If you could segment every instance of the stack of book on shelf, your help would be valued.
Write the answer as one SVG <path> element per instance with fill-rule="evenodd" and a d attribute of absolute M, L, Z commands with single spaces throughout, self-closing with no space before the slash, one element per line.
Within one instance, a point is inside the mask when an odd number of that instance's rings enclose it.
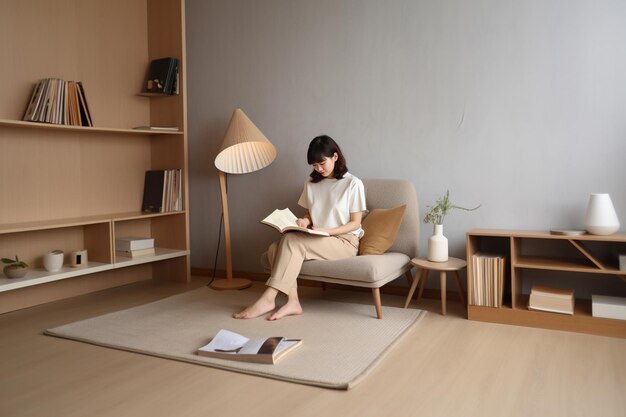
<path fill-rule="evenodd" d="M 180 169 L 168 169 L 166 170 L 156 170 L 146 171 L 142 207 L 142 212 L 153 212 L 157 213 L 161 212 L 182 211 L 182 173 Z"/>
<path fill-rule="evenodd" d="M 570 289 L 559 289 L 551 288 L 535 285 L 533 285 L 531 289 L 528 308 L 530 310 L 544 311 L 572 315 L 574 312 L 574 291 Z"/>
<path fill-rule="evenodd" d="M 626 320 L 626 298 L 622 297 L 599 295 L 592 295 L 592 317 L 598 317 L 614 319 Z"/>
<path fill-rule="evenodd" d="M 163 58 L 152 60 L 149 68 L 148 77 L 146 84 L 146 92 L 150 93 L 165 94 L 171 95 L 179 93 L 179 78 L 178 61 L 176 58 L 166 57 L 168 58 Z"/>
<path fill-rule="evenodd" d="M 88 107 L 84 89 L 81 82 L 67 81 L 60 79 L 49 78 L 40 80 L 35 86 L 23 118 L 24 121 L 41 122 L 55 124 L 79 126 L 93 126 L 91 115 Z"/>
<path fill-rule="evenodd" d="M 504 286 L 505 257 L 497 254 L 491 254 L 477 253 L 472 256 L 472 278 L 469 283 L 468 295 L 469 299 L 469 304 L 477 306 L 496 307 L 501 307 L 503 302 Z"/>
<path fill-rule="evenodd" d="M 121 238 L 117 238 L 115 242 L 116 254 L 118 256 L 132 258 L 141 256 L 154 255 L 155 253 L 154 238 L 138 237 L 123 237 Z"/>

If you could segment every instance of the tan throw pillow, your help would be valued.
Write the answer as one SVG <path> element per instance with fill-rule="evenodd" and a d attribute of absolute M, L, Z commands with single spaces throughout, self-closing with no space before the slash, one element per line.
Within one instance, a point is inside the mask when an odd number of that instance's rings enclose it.
<path fill-rule="evenodd" d="M 401 224 L 406 205 L 404 205 L 390 209 L 373 209 L 362 222 L 362 227 L 365 232 L 359 243 L 359 255 L 377 255 L 385 253 L 393 244 L 395 240 Z"/>

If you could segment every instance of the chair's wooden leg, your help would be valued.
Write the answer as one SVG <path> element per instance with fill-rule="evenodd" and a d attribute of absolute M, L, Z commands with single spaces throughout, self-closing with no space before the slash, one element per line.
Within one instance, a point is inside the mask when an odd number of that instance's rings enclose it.
<path fill-rule="evenodd" d="M 378 288 L 372 288 L 372 292 L 374 300 L 375 310 L 376 308 L 376 314 L 378 319 L 382 319 L 382 307 L 381 302 L 380 289 Z"/>
<path fill-rule="evenodd" d="M 411 300 L 417 286 L 420 280 L 420 278 L 422 274 L 422 270 L 418 269 L 416 272 L 415 276 L 412 281 L 411 284 L 405 303 L 404 308 L 407 308 L 410 303 Z"/>
<path fill-rule="evenodd" d="M 326 282 L 323 282 L 322 280 L 321 284 L 323 292 L 324 291 L 326 291 L 327 287 L 327 286 Z"/>
<path fill-rule="evenodd" d="M 412 273 L 411 275 L 411 270 L 409 270 L 405 272 L 405 276 L 407 280 L 409 286 L 411 286 L 414 280 Z M 417 276 L 417 270 L 416 272 L 416 278 Z"/>

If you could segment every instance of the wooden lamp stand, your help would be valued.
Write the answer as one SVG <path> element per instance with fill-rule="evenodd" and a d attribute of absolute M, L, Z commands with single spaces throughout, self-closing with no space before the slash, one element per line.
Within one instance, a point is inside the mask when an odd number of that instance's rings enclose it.
<path fill-rule="evenodd" d="M 253 283 L 249 280 L 244 278 L 233 278 L 232 267 L 232 260 L 231 243 L 228 206 L 225 173 L 218 170 L 224 222 L 224 233 L 226 257 L 226 278 L 214 280 L 210 285 L 212 289 L 221 290 L 238 290 L 250 287 Z"/>

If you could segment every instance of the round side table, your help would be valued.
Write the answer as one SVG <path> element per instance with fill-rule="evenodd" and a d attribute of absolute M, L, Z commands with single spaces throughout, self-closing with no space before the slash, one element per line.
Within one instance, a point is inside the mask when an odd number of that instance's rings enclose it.
<path fill-rule="evenodd" d="M 411 260 L 412 264 L 418 269 L 411 285 L 405 304 L 404 308 L 408 307 L 418 283 L 420 283 L 420 287 L 417 302 L 421 299 L 426 280 L 430 271 L 439 271 L 441 292 L 442 311 L 442 315 L 446 315 L 446 287 L 447 271 L 453 272 L 460 297 L 464 306 L 465 304 L 465 299 L 459 277 L 458 271 L 466 267 L 466 261 L 458 258 L 451 257 L 445 262 L 434 262 L 428 261 L 426 257 L 418 257 Z"/>

